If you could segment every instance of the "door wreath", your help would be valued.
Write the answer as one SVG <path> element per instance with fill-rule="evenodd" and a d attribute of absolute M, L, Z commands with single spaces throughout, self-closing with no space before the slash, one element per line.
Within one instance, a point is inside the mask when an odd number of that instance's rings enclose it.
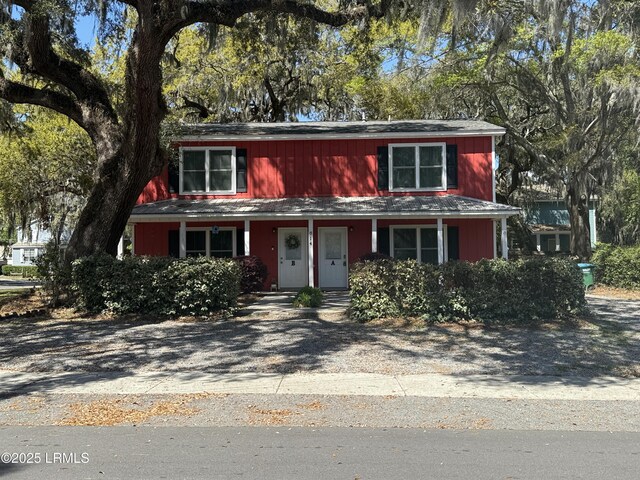
<path fill-rule="evenodd" d="M 293 234 L 289 234 L 285 239 L 285 243 L 288 249 L 293 250 L 294 250 L 300 247 L 300 239 L 298 235 Z"/>

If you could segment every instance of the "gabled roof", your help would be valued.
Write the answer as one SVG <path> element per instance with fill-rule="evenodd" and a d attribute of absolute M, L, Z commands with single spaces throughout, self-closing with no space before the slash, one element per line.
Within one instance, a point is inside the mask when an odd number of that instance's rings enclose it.
<path fill-rule="evenodd" d="M 211 140 L 267 140 L 339 138 L 394 138 L 464 136 L 481 136 L 504 135 L 504 128 L 479 120 L 403 120 L 397 121 L 324 122 L 243 123 L 217 124 L 185 124 L 179 127 L 174 136 L 178 140 L 202 139 Z"/>
<path fill-rule="evenodd" d="M 271 198 L 217 199 L 172 199 L 137 205 L 132 211 L 131 222 L 143 221 L 210 218 L 269 218 L 348 217 L 352 218 L 397 217 L 416 217 L 421 218 L 456 217 L 493 218 L 518 214 L 519 208 L 487 201 L 455 195 L 440 195 L 436 196 L 400 196 Z"/>

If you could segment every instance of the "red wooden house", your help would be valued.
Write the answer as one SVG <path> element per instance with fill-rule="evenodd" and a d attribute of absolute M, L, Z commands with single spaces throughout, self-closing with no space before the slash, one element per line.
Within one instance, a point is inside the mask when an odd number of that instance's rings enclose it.
<path fill-rule="evenodd" d="M 383 252 L 395 257 L 438 263 L 453 259 L 472 260 L 496 257 L 495 221 L 502 221 L 502 255 L 507 256 L 506 218 L 519 212 L 517 208 L 495 203 L 494 148 L 496 137 L 504 134 L 504 129 L 485 122 L 464 120 L 427 121 L 197 125 L 185 126 L 174 142 L 178 158 L 146 186 L 129 220 L 134 226 L 133 251 L 140 255 L 169 255 L 179 257 L 201 255 L 227 257 L 250 254 L 259 256 L 270 269 L 266 288 L 274 284 L 285 290 L 310 285 L 325 288 L 347 288 L 349 264 L 368 252 Z"/>

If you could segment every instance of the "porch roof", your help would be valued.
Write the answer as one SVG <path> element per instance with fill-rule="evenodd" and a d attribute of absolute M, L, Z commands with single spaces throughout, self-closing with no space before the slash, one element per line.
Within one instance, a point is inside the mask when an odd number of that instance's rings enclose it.
<path fill-rule="evenodd" d="M 368 197 L 312 197 L 290 198 L 196 199 L 170 199 L 134 206 L 130 222 L 159 221 L 170 221 L 190 219 L 198 220 L 212 218 L 260 219 L 273 218 L 319 218 L 326 217 L 335 218 L 344 217 L 355 218 L 400 217 L 435 218 L 440 217 L 454 217 L 499 218 L 519 214 L 520 208 L 472 198 L 454 195 L 439 195 L 435 196 L 390 196 Z"/>

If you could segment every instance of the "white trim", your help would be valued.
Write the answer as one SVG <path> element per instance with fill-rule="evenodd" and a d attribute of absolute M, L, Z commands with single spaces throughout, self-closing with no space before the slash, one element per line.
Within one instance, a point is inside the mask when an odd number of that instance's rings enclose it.
<path fill-rule="evenodd" d="M 244 223 L 244 255 L 246 256 L 250 255 L 250 220 L 245 220 Z"/>
<path fill-rule="evenodd" d="M 372 235 L 371 239 L 372 245 L 371 243 L 372 252 L 377 252 L 378 250 L 377 228 L 377 221 L 376 217 L 371 219 L 372 229 Z"/>
<path fill-rule="evenodd" d="M 130 225 L 132 226 L 131 233 L 131 255 L 134 256 L 135 254 L 135 233 L 136 225 L 135 223 Z"/>
<path fill-rule="evenodd" d="M 555 251 L 558 252 L 560 251 L 560 235 L 561 234 L 557 233 L 555 235 Z"/>
<path fill-rule="evenodd" d="M 124 233 L 120 238 L 118 243 L 117 250 L 117 258 L 122 259 L 124 255 Z"/>
<path fill-rule="evenodd" d="M 206 135 L 187 135 L 171 139 L 174 143 L 193 141 L 223 141 L 227 142 L 242 141 L 271 141 L 304 140 L 347 139 L 372 139 L 381 140 L 385 139 L 416 138 L 427 139 L 432 138 L 501 136 L 505 134 L 506 130 L 502 128 L 496 128 L 489 130 L 467 130 L 457 131 L 453 130 L 438 132 L 393 132 L 359 133 L 296 134 L 274 135 L 264 134 L 242 135 L 238 134 L 230 135 L 216 134 Z"/>
<path fill-rule="evenodd" d="M 179 195 L 235 195 L 237 187 L 236 182 L 236 173 L 237 169 L 236 162 L 236 146 L 189 146 L 189 147 L 179 147 Z M 187 191 L 183 189 L 183 151 L 205 151 L 205 191 Z M 209 190 L 210 182 L 210 151 L 231 151 L 231 190 Z"/>
<path fill-rule="evenodd" d="M 185 257 L 186 255 L 186 232 L 200 231 L 204 231 L 210 233 L 205 236 L 205 257 L 211 257 L 211 233 L 212 226 L 207 226 L 205 227 L 187 227 L 185 234 Z M 220 229 L 217 231 L 232 231 L 232 257 L 237 256 L 237 231 L 236 227 L 228 227 L 217 227 Z"/>
<path fill-rule="evenodd" d="M 423 191 L 427 192 L 438 191 L 447 191 L 447 173 L 446 150 L 446 143 L 442 142 L 432 142 L 430 143 L 402 143 L 388 144 L 389 187 L 389 191 L 401 192 L 414 191 Z M 419 147 L 437 147 L 439 146 L 442 150 L 442 168 L 441 179 L 442 187 L 430 188 L 420 187 L 420 176 L 419 172 L 420 168 L 420 164 Z M 402 187 L 394 188 L 393 183 L 393 149 L 403 147 L 415 147 L 415 179 L 416 187 L 412 188 Z"/>
<path fill-rule="evenodd" d="M 307 231 L 308 237 L 308 284 L 310 287 L 314 287 L 314 278 L 315 274 L 314 269 L 314 241 L 313 243 L 314 235 L 314 223 L 313 218 L 309 218 Z"/>
<path fill-rule="evenodd" d="M 394 229 L 416 229 L 417 231 L 416 237 L 417 261 L 422 263 L 421 254 L 421 236 L 420 229 L 427 228 L 437 229 L 437 224 L 429 224 L 425 225 L 413 224 L 408 225 L 393 225 L 389 226 L 389 230 L 390 256 L 395 258 L 394 251 Z M 447 243 L 448 239 L 448 228 L 446 224 L 443 224 L 443 255 L 444 259 L 448 259 L 448 247 Z"/>
<path fill-rule="evenodd" d="M 495 142 L 495 137 L 494 135 L 491 137 L 492 141 L 491 159 L 492 177 L 492 199 L 495 204 L 496 202 L 496 165 Z"/>
<path fill-rule="evenodd" d="M 536 249 L 539 253 L 540 252 L 542 251 L 541 246 L 541 233 L 536 233 Z"/>
<path fill-rule="evenodd" d="M 383 217 L 400 218 L 408 218 L 420 220 L 435 219 L 439 217 L 452 219 L 461 218 L 476 218 L 497 219 L 517 215 L 520 211 L 470 212 L 435 212 L 431 214 L 425 214 L 423 210 L 416 212 L 376 212 L 372 213 L 356 212 L 342 212 L 338 214 L 333 212 L 285 212 L 277 213 L 273 212 L 255 213 L 237 212 L 212 215 L 190 213 L 172 215 L 160 214 L 146 214 L 132 215 L 129 219 L 133 222 L 174 222 L 186 219 L 191 222 L 208 221 L 227 221 L 231 218 L 249 219 L 253 221 L 268 220 L 287 218 L 305 219 L 311 216 L 315 218 L 329 218 L 335 220 L 358 218 L 363 219 L 370 219 Z"/>

